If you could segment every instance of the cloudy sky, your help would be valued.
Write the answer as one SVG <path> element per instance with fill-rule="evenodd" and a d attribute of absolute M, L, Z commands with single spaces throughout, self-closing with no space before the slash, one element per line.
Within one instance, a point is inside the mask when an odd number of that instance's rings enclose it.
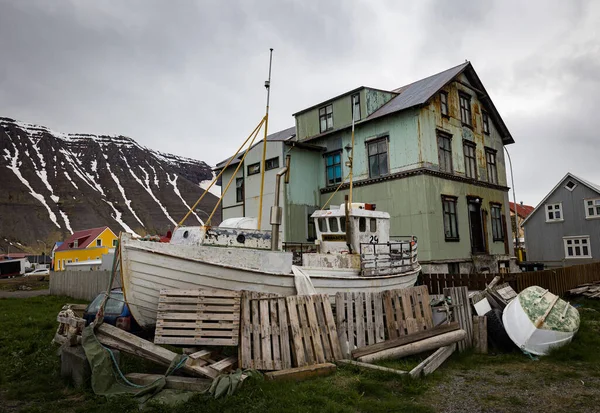
<path fill-rule="evenodd" d="M 236 149 L 263 116 L 269 47 L 274 47 L 270 127 L 274 131 L 293 126 L 292 113 L 360 85 L 391 89 L 471 60 L 517 143 L 510 146 L 518 200 L 535 206 L 568 170 L 600 185 L 600 140 L 596 123 L 600 118 L 600 2 L 589 0 L 491 1 L 306 0 L 222 1 L 162 0 L 0 0 L 0 114 L 65 132 L 124 134 L 151 148 L 200 159 L 214 165 Z"/>

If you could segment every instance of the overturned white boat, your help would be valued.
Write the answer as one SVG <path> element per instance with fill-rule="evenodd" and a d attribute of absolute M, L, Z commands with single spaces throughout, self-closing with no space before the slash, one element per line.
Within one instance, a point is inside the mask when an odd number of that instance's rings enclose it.
<path fill-rule="evenodd" d="M 568 344 L 579 329 L 580 319 L 579 312 L 571 305 L 557 296 L 538 286 L 532 286 L 519 293 L 517 297 L 508 303 L 503 314 L 503 323 L 507 333 L 513 342 L 521 349 L 536 355 L 547 355 L 551 349 Z"/>
<path fill-rule="evenodd" d="M 272 238 L 272 232 L 241 228 L 209 227 L 180 227 L 175 230 L 169 243 L 143 241 L 125 233 L 121 235 L 120 246 L 122 286 L 132 313 L 139 324 L 147 328 L 155 324 L 160 289 L 181 289 L 214 288 L 232 290 L 245 290 L 279 294 L 283 296 L 293 295 L 306 288 L 299 288 L 297 283 L 312 284 L 315 292 L 333 295 L 337 292 L 374 292 L 413 286 L 421 268 L 417 259 L 417 241 L 415 237 L 390 238 L 390 216 L 387 212 L 377 211 L 370 204 L 354 203 L 346 210 L 345 204 L 339 208 L 316 211 L 312 216 L 317 231 L 316 252 L 292 252 L 280 251 L 278 237 Z"/>

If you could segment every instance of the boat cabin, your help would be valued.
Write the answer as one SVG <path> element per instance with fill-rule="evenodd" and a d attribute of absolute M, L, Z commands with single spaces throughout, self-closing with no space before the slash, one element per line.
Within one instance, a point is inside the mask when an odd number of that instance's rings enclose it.
<path fill-rule="evenodd" d="M 320 253 L 361 253 L 361 244 L 387 244 L 390 239 L 390 217 L 389 213 L 375 210 L 375 204 L 353 203 L 348 212 L 348 222 L 346 222 L 346 216 L 345 203 L 336 208 L 315 211 L 311 216 L 315 221 L 315 225 Z"/>

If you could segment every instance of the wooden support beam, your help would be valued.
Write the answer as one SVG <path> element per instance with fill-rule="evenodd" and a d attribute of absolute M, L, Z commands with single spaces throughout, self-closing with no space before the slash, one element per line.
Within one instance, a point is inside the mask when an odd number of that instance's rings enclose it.
<path fill-rule="evenodd" d="M 430 329 L 407 335 L 398 338 L 367 346 L 359 348 L 353 351 L 352 352 L 352 357 L 356 359 L 366 355 L 376 353 L 384 350 L 401 346 L 433 337 L 446 333 L 458 330 L 459 328 L 458 322 L 453 322 L 448 324 L 444 324 Z"/>
<path fill-rule="evenodd" d="M 484 354 L 488 354 L 487 328 L 487 317 L 483 316 L 473 316 L 473 329 L 474 349 L 476 353 Z"/>
<path fill-rule="evenodd" d="M 358 358 L 359 361 L 368 363 L 379 360 L 391 358 L 399 358 L 416 354 L 446 346 L 455 343 L 464 339 L 467 335 L 466 331 L 462 330 L 454 331 L 401 346 L 385 350 L 375 353 L 363 356 Z"/>
<path fill-rule="evenodd" d="M 426 375 L 430 374 L 434 371 L 448 358 L 449 358 L 456 348 L 456 343 L 448 346 L 442 347 L 440 348 L 417 366 L 412 370 L 410 371 L 409 375 L 414 378 L 421 376 L 421 374 Z"/>
<path fill-rule="evenodd" d="M 104 344 L 103 338 L 108 337 L 119 350 L 142 357 L 147 358 L 159 363 L 169 365 L 178 354 L 120 329 L 108 324 L 104 323 L 97 327 L 96 335 L 99 341 Z M 215 378 L 219 373 L 208 366 L 204 367 L 197 364 L 198 360 L 194 360 L 188 359 L 181 367 L 182 370 L 191 375 L 196 375 L 206 376 L 210 378 Z"/>
<path fill-rule="evenodd" d="M 337 360 L 336 363 L 344 364 L 347 365 L 351 365 L 366 369 L 373 370 L 381 371 L 395 374 L 402 375 L 408 374 L 408 372 L 406 371 L 389 368 L 372 364 L 355 361 L 343 359 L 341 360 Z"/>
<path fill-rule="evenodd" d="M 265 374 L 265 378 L 271 380 L 302 380 L 318 376 L 330 375 L 336 371 L 336 365 L 331 363 L 323 363 L 288 369 L 270 372 Z"/>
<path fill-rule="evenodd" d="M 165 388 L 170 389 L 199 392 L 206 391 L 212 385 L 212 380 L 200 378 L 185 377 L 177 376 L 167 376 Z M 140 385 L 149 385 L 164 376 L 157 374 L 130 373 L 125 376 L 131 382 Z"/>

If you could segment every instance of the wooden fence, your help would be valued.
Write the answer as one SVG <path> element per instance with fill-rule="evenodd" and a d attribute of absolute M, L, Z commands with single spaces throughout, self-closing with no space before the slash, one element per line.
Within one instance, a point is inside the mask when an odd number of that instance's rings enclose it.
<path fill-rule="evenodd" d="M 106 290 L 110 277 L 110 271 L 62 271 L 58 272 L 52 272 L 50 278 L 50 295 L 63 295 L 78 299 L 87 300 L 91 300 L 99 293 Z M 113 287 L 120 287 L 120 277 L 117 276 L 113 282 Z"/>
<path fill-rule="evenodd" d="M 501 276 L 501 283 L 507 282 L 518 292 L 530 286 L 536 285 L 549 290 L 553 293 L 562 296 L 565 292 L 582 284 L 600 280 L 600 262 L 588 264 L 578 265 L 566 267 L 550 269 L 542 271 L 517 273 L 501 274 L 422 274 L 422 280 L 423 284 L 428 286 L 430 294 L 442 294 L 444 287 L 466 286 L 471 290 L 483 290 L 488 283 L 497 275 Z"/>

